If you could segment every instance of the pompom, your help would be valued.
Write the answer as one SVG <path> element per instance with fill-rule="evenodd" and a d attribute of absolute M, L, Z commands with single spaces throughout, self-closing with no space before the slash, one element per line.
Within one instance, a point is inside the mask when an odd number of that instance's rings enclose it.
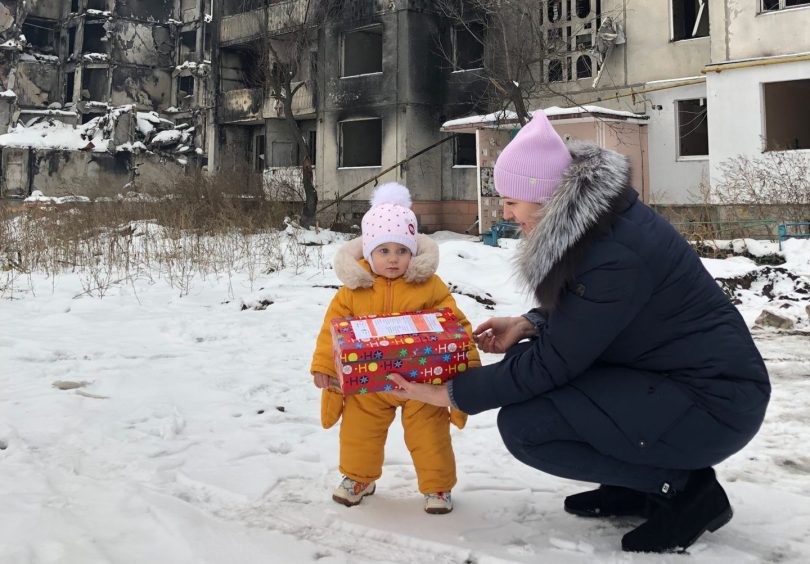
<path fill-rule="evenodd" d="M 379 186 L 372 195 L 370 206 L 373 207 L 382 204 L 395 204 L 407 208 L 411 208 L 411 197 L 408 188 L 396 182 L 390 182 Z"/>

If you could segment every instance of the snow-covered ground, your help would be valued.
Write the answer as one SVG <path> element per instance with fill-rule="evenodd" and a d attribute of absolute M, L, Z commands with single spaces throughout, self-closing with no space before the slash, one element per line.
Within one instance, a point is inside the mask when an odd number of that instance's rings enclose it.
<path fill-rule="evenodd" d="M 717 467 L 735 508 L 735 519 L 715 534 L 707 534 L 688 551 L 693 556 L 624 554 L 620 550 L 620 536 L 638 522 L 631 519 L 607 521 L 581 519 L 562 512 L 562 498 L 588 486 L 539 473 L 513 460 L 498 438 L 495 411 L 473 416 L 464 431 L 452 430 L 459 471 L 455 511 L 447 516 L 426 515 L 398 422 L 389 435 L 384 472 L 375 495 L 351 510 L 331 502 L 330 494 L 337 482 L 338 427 L 323 431 L 319 421 L 319 395 L 307 371 L 314 339 L 338 279 L 315 259 L 306 267 L 289 268 L 253 279 L 253 292 L 246 273 L 229 279 L 195 281 L 186 297 L 159 281 L 140 279 L 111 288 L 103 299 L 88 296 L 79 278 L 67 273 L 50 280 L 35 276 L 0 307 L 0 563 L 35 563 L 326 563 L 681 562 L 687 559 L 703 563 L 810 562 L 810 415 L 810 324 L 802 312 L 810 297 L 797 292 L 784 300 L 797 324 L 793 331 L 753 330 L 773 379 L 773 398 L 763 430 L 746 449 Z M 530 304 L 509 276 L 513 248 L 491 248 L 463 237 L 441 233 L 441 277 L 458 288 L 457 302 L 473 322 L 526 311 Z M 716 277 L 741 276 L 759 268 L 748 259 L 739 258 L 705 262 Z M 810 275 L 810 241 L 786 244 L 790 272 Z M 757 295 L 757 283 L 741 291 L 740 309 L 751 324 L 769 299 Z M 329 262 L 339 243 L 307 248 Z M 493 310 L 465 294 L 494 299 Z"/>

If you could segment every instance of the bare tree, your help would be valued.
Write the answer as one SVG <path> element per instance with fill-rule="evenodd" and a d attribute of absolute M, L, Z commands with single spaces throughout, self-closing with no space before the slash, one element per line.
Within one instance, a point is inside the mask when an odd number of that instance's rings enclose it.
<path fill-rule="evenodd" d="M 297 145 L 302 174 L 304 197 L 301 220 L 304 225 L 312 225 L 315 221 L 318 197 L 313 178 L 312 161 L 312 148 L 294 113 L 294 103 L 297 92 L 308 86 L 314 91 L 317 77 L 309 76 L 309 69 L 305 68 L 309 52 L 317 45 L 319 32 L 323 25 L 339 8 L 340 2 L 333 0 L 244 0 L 254 5 L 259 4 L 258 38 L 251 45 L 253 77 L 251 81 L 263 86 L 265 97 L 275 100 Z"/>
<path fill-rule="evenodd" d="M 604 43 L 614 39 L 598 35 L 599 27 L 613 22 L 603 13 L 598 13 L 590 0 L 567 2 L 556 0 L 541 2 L 521 0 L 436 0 L 435 9 L 448 20 L 452 28 L 450 42 L 444 37 L 438 42 L 442 57 L 456 70 L 465 70 L 487 83 L 482 100 L 487 108 L 494 110 L 514 110 L 522 126 L 530 119 L 529 104 L 539 98 L 551 96 L 567 96 L 558 85 L 566 81 L 597 76 L 597 67 L 602 61 L 608 46 Z M 470 52 L 478 54 L 471 61 Z"/>

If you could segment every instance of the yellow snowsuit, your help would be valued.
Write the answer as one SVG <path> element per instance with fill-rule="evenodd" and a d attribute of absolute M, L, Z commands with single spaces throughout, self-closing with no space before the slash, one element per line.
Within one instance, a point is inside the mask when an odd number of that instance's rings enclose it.
<path fill-rule="evenodd" d="M 423 494 L 450 491 L 456 482 L 455 462 L 449 430 L 450 421 L 462 429 L 466 421 L 466 414 L 385 393 L 343 396 L 339 391 L 322 390 L 321 418 L 324 429 L 333 426 L 342 415 L 343 419 L 340 430 L 340 471 L 346 476 L 360 482 L 374 481 L 381 476 L 387 432 L 398 407 L 402 407 L 402 420 L 405 441 L 413 460 L 418 479 L 419 489 Z M 357 240 L 347 243 L 335 258 L 335 268 L 344 285 L 338 291 L 327 310 L 312 360 L 311 371 L 336 376 L 329 323 L 331 319 L 376 314 L 386 314 L 444 307 L 451 307 L 467 332 L 471 334 L 470 324 L 459 310 L 445 283 L 434 273 L 438 258 L 438 247 L 431 239 L 420 235 L 418 239 L 419 253 L 414 257 L 406 275 L 394 280 L 373 274 L 368 263 L 357 255 Z M 470 366 L 480 366 L 478 352 L 474 347 L 470 352 Z M 436 253 L 434 262 L 424 260 L 432 251 Z M 339 261 L 343 261 L 342 270 L 350 272 L 342 276 Z"/>

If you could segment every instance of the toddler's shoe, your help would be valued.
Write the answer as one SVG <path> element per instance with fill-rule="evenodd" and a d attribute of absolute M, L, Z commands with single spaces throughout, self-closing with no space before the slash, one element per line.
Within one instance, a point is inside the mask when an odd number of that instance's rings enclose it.
<path fill-rule="evenodd" d="M 335 490 L 332 497 L 334 501 L 349 507 L 357 505 L 361 502 L 363 497 L 373 495 L 375 491 L 375 482 L 365 483 L 356 481 L 348 477 L 344 477 L 339 485 Z"/>
<path fill-rule="evenodd" d="M 446 492 L 429 493 L 425 495 L 425 502 L 424 511 L 430 514 L 447 514 L 453 510 L 451 492 Z"/>

